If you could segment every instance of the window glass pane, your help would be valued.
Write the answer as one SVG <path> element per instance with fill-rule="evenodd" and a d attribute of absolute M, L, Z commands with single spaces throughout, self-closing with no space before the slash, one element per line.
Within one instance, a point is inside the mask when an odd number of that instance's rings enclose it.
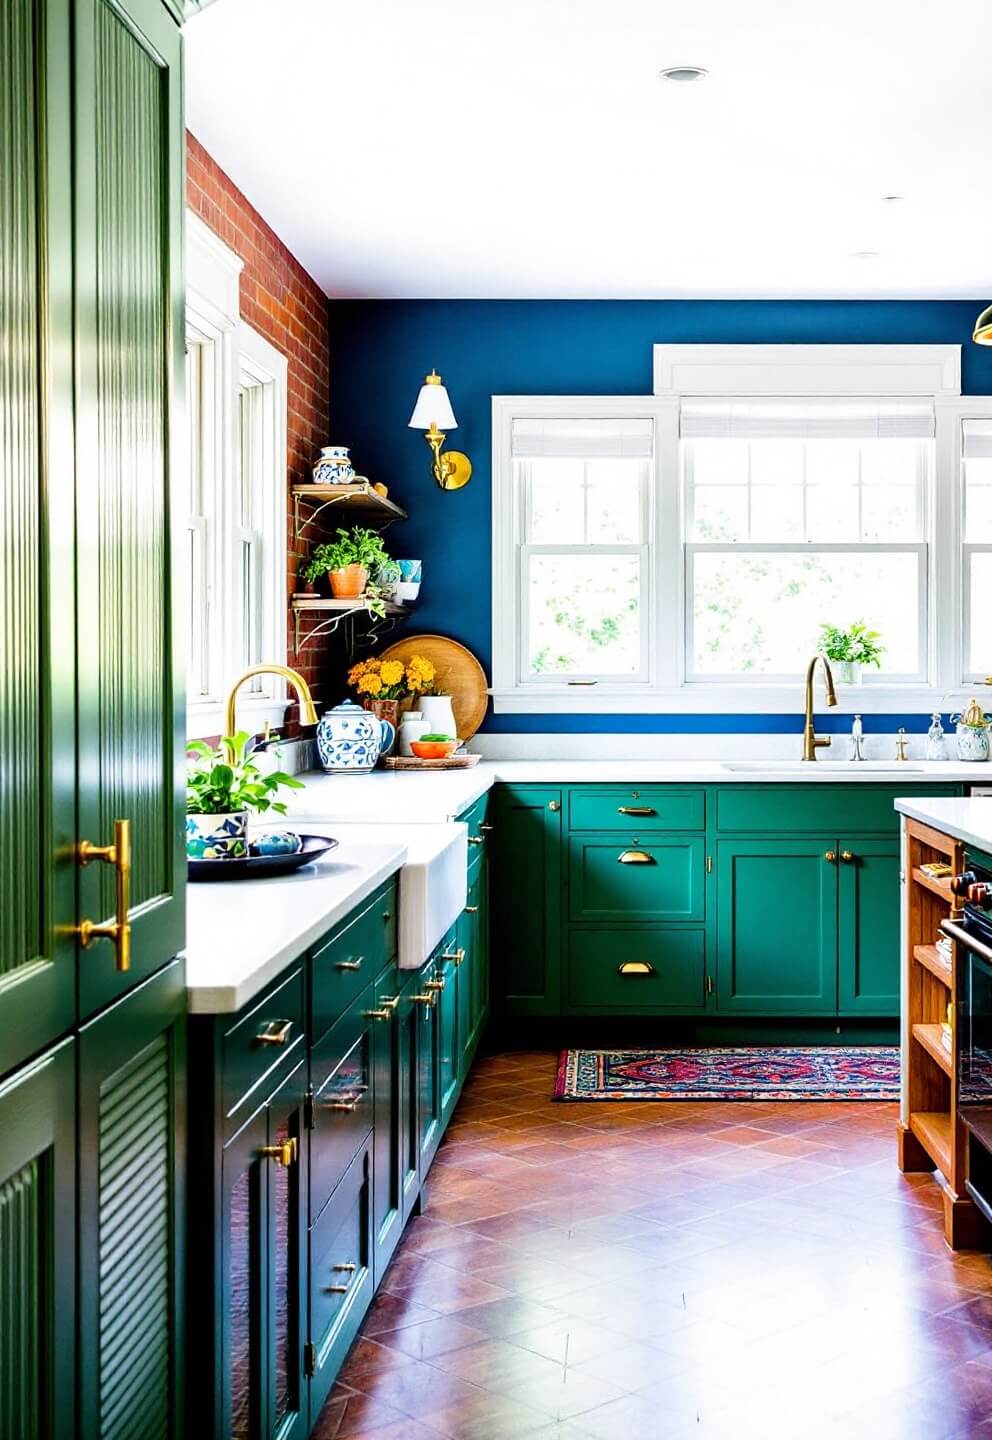
<path fill-rule="evenodd" d="M 804 539 L 803 489 L 799 485 L 754 485 L 751 494 L 751 538 L 783 542 Z"/>
<path fill-rule="evenodd" d="M 526 528 L 527 539 L 534 544 L 583 544 L 585 530 L 584 511 L 584 461 L 571 459 L 540 459 L 517 463 L 522 474 L 529 477 L 529 510 Z"/>
<path fill-rule="evenodd" d="M 815 542 L 857 541 L 858 537 L 858 488 L 856 484 L 817 484 L 808 487 L 806 494 L 806 539 Z"/>
<path fill-rule="evenodd" d="M 789 484 L 798 486 L 803 483 L 804 469 L 803 441 L 775 439 L 774 440 L 751 440 L 751 480 L 754 485 L 774 484 L 779 485 Z"/>
<path fill-rule="evenodd" d="M 874 487 L 865 486 L 862 491 L 861 526 L 861 539 L 867 542 L 875 541 L 890 542 L 917 540 L 920 536 L 917 486 L 886 485 Z"/>
<path fill-rule="evenodd" d="M 806 442 L 806 478 L 809 485 L 824 486 L 834 490 L 857 485 L 859 474 L 859 458 L 860 442 L 856 440 L 811 440 Z"/>
<path fill-rule="evenodd" d="M 640 556 L 630 553 L 618 555 L 531 555 L 529 564 L 528 595 L 529 632 L 527 642 L 526 672 L 532 675 L 550 673 L 631 676 L 640 671 Z"/>
<path fill-rule="evenodd" d="M 638 544 L 641 540 L 641 511 L 642 477 L 647 475 L 647 467 L 641 460 L 590 460 L 586 464 L 587 507 L 586 542 L 592 544 Z"/>
<path fill-rule="evenodd" d="M 693 481 L 696 486 L 713 485 L 746 485 L 748 475 L 748 456 L 746 443 L 732 441 L 703 439 L 691 441 L 692 469 Z"/>
<path fill-rule="evenodd" d="M 992 674 L 992 644 L 990 640 L 990 630 L 984 619 L 992 612 L 992 553 L 980 552 L 970 554 L 970 623 L 968 673 L 983 675 Z"/>
<path fill-rule="evenodd" d="M 909 439 L 878 439 L 861 441 L 862 482 L 866 486 L 914 483 L 918 472 L 921 452 L 928 442 Z"/>
<path fill-rule="evenodd" d="M 705 485 L 695 489 L 693 497 L 694 510 L 693 539 L 700 542 L 711 541 L 746 540 L 748 536 L 748 487 Z"/>
<path fill-rule="evenodd" d="M 966 540 L 973 542 L 992 542 L 992 458 L 976 458 L 965 462 L 965 512 Z"/>
<path fill-rule="evenodd" d="M 750 677 L 799 674 L 815 650 L 821 622 L 845 625 L 862 619 L 881 633 L 886 649 L 881 672 L 913 674 L 920 668 L 918 627 L 919 565 L 917 554 L 839 553 L 697 553 L 695 554 L 693 610 L 694 672 L 702 676 L 739 675 Z"/>

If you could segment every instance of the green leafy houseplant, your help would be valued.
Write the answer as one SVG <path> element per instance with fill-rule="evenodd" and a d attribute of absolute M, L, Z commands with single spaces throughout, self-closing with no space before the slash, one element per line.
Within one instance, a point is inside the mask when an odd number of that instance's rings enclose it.
<path fill-rule="evenodd" d="M 858 665 L 880 666 L 885 647 L 880 642 L 880 632 L 868 629 L 864 620 L 854 622 L 846 629 L 827 623 L 821 624 L 818 650 L 830 661 Z"/>
<path fill-rule="evenodd" d="M 391 560 L 379 534 L 366 528 L 356 527 L 350 532 L 340 527 L 335 540 L 318 544 L 301 572 L 304 579 L 311 583 L 324 574 L 344 569 L 351 565 L 358 565 L 370 571 L 379 569 Z"/>
<path fill-rule="evenodd" d="M 302 782 L 287 773 L 277 771 L 265 775 L 245 752 L 251 736 L 244 731 L 222 738 L 216 749 L 202 740 L 188 743 L 187 788 L 187 813 L 193 815 L 225 815 L 251 811 L 262 813 L 270 810 L 281 815 L 286 814 L 286 805 L 274 797 L 280 789 L 304 789 Z"/>

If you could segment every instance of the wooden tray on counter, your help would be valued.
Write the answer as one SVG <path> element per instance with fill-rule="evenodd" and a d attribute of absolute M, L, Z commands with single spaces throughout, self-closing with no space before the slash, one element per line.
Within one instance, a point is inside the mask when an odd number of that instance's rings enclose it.
<path fill-rule="evenodd" d="M 430 771 L 464 769 L 470 768 L 478 764 L 482 757 L 477 752 L 437 759 L 423 759 L 415 757 L 388 757 L 381 762 L 384 769 L 396 771 Z"/>

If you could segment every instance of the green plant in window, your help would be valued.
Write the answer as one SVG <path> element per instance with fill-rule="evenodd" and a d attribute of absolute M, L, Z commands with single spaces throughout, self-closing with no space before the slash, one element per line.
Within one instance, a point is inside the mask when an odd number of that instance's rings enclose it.
<path fill-rule="evenodd" d="M 853 622 L 847 629 L 827 623 L 821 625 L 818 649 L 829 661 L 842 662 L 880 667 L 885 647 L 880 643 L 881 637 L 878 631 L 869 629 L 863 620 Z"/>

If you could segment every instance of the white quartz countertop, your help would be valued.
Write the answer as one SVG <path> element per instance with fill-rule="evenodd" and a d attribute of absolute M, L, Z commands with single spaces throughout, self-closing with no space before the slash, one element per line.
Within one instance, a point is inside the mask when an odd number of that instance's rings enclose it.
<path fill-rule="evenodd" d="M 304 774 L 305 790 L 294 794 L 289 803 L 293 820 L 435 822 L 453 819 L 498 782 L 542 784 L 601 783 L 684 783 L 704 784 L 777 783 L 865 783 L 908 784 L 942 782 L 992 784 L 992 763 L 843 761 L 749 760 L 531 760 L 483 761 L 473 769 L 423 773 L 378 771 L 364 776 L 345 776 L 311 772 Z"/>
<path fill-rule="evenodd" d="M 383 826 L 375 844 L 342 837 L 342 843 L 324 859 L 293 874 L 257 880 L 190 884 L 187 888 L 186 978 L 189 1009 L 194 1013 L 229 1013 L 237 1011 L 272 979 L 403 865 L 406 847 Z"/>
<path fill-rule="evenodd" d="M 992 852 L 992 797 L 956 798 L 935 798 L 929 800 L 925 798 L 900 798 L 895 801 L 895 808 L 901 813 L 928 825 L 938 831 L 981 849 Z"/>

